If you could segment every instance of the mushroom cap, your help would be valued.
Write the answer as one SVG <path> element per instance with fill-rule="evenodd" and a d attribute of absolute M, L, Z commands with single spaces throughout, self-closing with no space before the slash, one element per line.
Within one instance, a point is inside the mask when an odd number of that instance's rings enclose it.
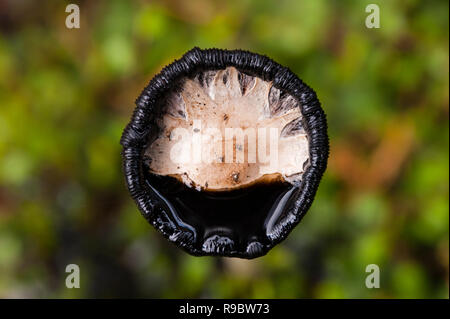
<path fill-rule="evenodd" d="M 326 118 L 314 91 L 288 69 L 268 58 L 248 51 L 194 48 L 166 67 L 153 78 L 137 99 L 134 113 L 121 138 L 124 175 L 129 191 L 144 217 L 169 240 L 193 255 L 211 255 L 253 258 L 263 255 L 286 237 L 299 222 L 310 207 L 327 164 L 329 151 Z M 225 123 L 232 123 L 231 128 L 277 128 L 278 155 L 282 156 L 275 166 L 266 165 L 265 161 L 220 163 L 185 163 L 175 166 L 167 161 L 169 150 L 173 150 L 174 146 L 168 126 L 175 123 L 177 127 L 189 129 L 191 119 L 199 119 L 217 128 L 224 134 Z M 237 137 L 230 141 L 223 134 L 220 140 L 205 139 L 206 148 L 210 154 L 219 155 L 219 146 L 231 145 L 233 162 L 242 150 L 245 160 L 249 155 L 248 143 L 239 143 Z M 188 134 L 188 140 L 192 141 L 197 132 L 194 127 Z M 162 145 L 156 145 L 158 138 Z M 221 111 L 214 115 L 214 110 Z"/>

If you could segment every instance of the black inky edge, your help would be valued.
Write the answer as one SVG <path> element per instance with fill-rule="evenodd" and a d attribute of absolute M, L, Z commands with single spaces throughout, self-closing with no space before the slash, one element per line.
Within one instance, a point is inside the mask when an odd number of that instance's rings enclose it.
<path fill-rule="evenodd" d="M 132 196 L 144 217 L 168 239 L 176 244 L 192 255 L 213 255 L 246 258 L 254 258 L 264 255 L 274 246 L 286 238 L 291 231 L 300 221 L 310 207 L 315 195 L 322 176 L 326 168 L 329 151 L 326 117 L 315 92 L 287 68 L 282 66 L 265 56 L 241 50 L 201 49 L 196 47 L 186 53 L 178 60 L 163 68 L 161 72 L 152 79 L 136 101 L 136 106 L 130 122 L 126 127 L 121 138 L 123 164 L 123 168 L 128 188 Z M 151 192 L 143 177 L 143 154 L 146 147 L 156 104 L 178 79 L 185 76 L 189 76 L 201 70 L 212 70 L 223 69 L 232 66 L 243 72 L 258 76 L 267 81 L 273 81 L 274 86 L 287 92 L 298 99 L 304 120 L 304 125 L 309 141 L 310 164 L 304 173 L 302 180 L 294 195 L 295 199 L 287 209 L 275 228 L 268 235 L 268 245 L 257 242 L 248 243 L 246 250 L 238 251 L 233 247 L 233 241 L 228 237 L 215 235 L 205 239 L 203 243 L 198 243 L 194 233 L 180 221 L 175 220 L 165 211 L 163 203 Z"/>

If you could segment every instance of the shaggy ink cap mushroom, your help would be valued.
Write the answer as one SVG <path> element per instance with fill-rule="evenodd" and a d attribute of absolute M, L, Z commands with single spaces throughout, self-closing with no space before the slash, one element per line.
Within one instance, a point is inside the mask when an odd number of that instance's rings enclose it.
<path fill-rule="evenodd" d="M 314 92 L 289 70 L 264 56 L 240 50 L 229 51 L 216 49 L 202 50 L 194 48 L 182 57 L 166 67 L 153 78 L 137 100 L 133 116 L 122 136 L 124 170 L 129 190 L 146 219 L 167 238 L 193 255 L 213 255 L 252 258 L 263 255 L 276 244 L 284 239 L 309 209 L 326 166 L 328 155 L 328 139 L 325 115 Z"/>

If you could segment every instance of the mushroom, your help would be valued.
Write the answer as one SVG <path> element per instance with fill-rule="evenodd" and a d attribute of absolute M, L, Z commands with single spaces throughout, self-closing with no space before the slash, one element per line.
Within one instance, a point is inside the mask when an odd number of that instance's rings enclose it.
<path fill-rule="evenodd" d="M 132 119 L 125 129 L 121 140 L 124 172 L 129 190 L 145 218 L 167 238 L 193 255 L 213 255 L 253 258 L 263 255 L 275 245 L 284 239 L 309 209 L 322 176 L 326 168 L 329 149 L 325 115 L 314 92 L 289 70 L 266 57 L 245 51 L 194 48 L 165 68 L 153 78 L 137 100 Z"/>

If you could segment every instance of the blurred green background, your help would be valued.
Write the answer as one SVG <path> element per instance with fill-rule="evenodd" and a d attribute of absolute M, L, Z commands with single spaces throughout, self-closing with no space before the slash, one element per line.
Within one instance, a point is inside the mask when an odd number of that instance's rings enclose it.
<path fill-rule="evenodd" d="M 70 1 L 81 6 L 81 29 L 67 29 L 65 7 L 69 1 L 0 1 L 0 298 L 139 297 L 290 298 L 449 298 L 449 9 L 447 1 L 237 1 L 181 0 L 159 1 Z M 148 81 L 165 65 L 195 46 L 247 49 L 270 57 L 289 68 L 316 90 L 328 118 L 331 147 L 329 166 L 309 213 L 289 237 L 266 256 L 251 261 L 225 258 L 191 257 L 168 242 L 144 220 L 128 193 L 122 176 L 119 138 L 134 109 L 134 101 Z M 73 262 L 81 267 L 81 289 L 67 289 L 65 267 Z M 380 5 L 381 29 L 365 28 L 366 7 L 370 2 Z M 381 271 L 380 289 L 366 289 L 367 264 L 378 264 Z"/>

